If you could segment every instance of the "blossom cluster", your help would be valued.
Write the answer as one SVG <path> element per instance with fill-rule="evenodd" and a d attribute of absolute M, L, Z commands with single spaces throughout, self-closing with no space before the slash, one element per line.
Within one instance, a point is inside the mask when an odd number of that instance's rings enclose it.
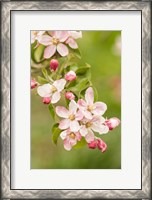
<path fill-rule="evenodd" d="M 114 117 L 108 119 L 103 116 L 107 109 L 106 103 L 99 101 L 95 102 L 94 90 L 91 82 L 88 77 L 82 79 L 82 75 L 86 76 L 86 71 L 90 70 L 87 64 L 85 64 L 83 66 L 77 66 L 77 63 L 68 60 L 64 63 L 59 62 L 59 59 L 56 59 L 56 53 L 59 57 L 67 57 L 69 53 L 69 47 L 73 49 L 77 49 L 78 47 L 76 40 L 77 39 L 82 37 L 82 31 L 32 31 L 31 36 L 31 43 L 37 45 L 33 48 L 35 49 L 41 45 L 45 46 L 44 47 L 43 57 L 48 60 L 50 64 L 49 73 L 48 75 L 48 69 L 42 69 L 43 77 L 37 77 L 39 80 L 31 79 L 31 89 L 36 88 L 37 94 L 41 97 L 44 104 L 49 105 L 49 108 L 59 120 L 57 122 L 55 117 L 54 119 L 56 122 L 55 126 L 57 131 L 51 134 L 56 134 L 54 138 L 58 138 L 59 135 L 62 140 L 64 144 L 64 148 L 69 151 L 70 150 L 81 141 L 85 141 L 85 145 L 86 143 L 90 149 L 94 149 L 98 148 L 101 152 L 105 152 L 107 148 L 107 144 L 100 138 L 102 134 L 105 134 L 117 127 L 120 123 L 120 120 L 118 118 Z M 63 103 L 63 99 L 67 102 L 66 106 L 61 105 L 58 103 Z M 81 69 L 81 77 L 77 70 Z M 76 67 L 72 68 L 71 63 Z M 73 55 L 78 59 L 74 52 Z"/>
<path fill-rule="evenodd" d="M 45 33 L 45 31 L 31 31 L 31 43 L 33 43 L 36 41 L 40 44 L 44 45 L 46 47 L 44 51 L 44 58 L 48 59 L 49 58 L 53 56 L 56 52 L 56 51 L 63 57 L 68 55 L 69 53 L 69 51 L 67 45 L 71 47 L 73 49 L 77 49 L 78 47 L 77 43 L 75 40 L 82 37 L 82 32 L 80 31 L 56 31 L 48 32 L 48 34 Z"/>

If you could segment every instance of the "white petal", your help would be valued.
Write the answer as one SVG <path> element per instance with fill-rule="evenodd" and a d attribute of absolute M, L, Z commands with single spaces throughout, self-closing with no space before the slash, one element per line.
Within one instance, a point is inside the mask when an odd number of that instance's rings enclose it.
<path fill-rule="evenodd" d="M 92 87 L 89 87 L 86 91 L 85 95 L 85 99 L 88 105 L 92 105 L 94 100 L 94 93 Z"/>
<path fill-rule="evenodd" d="M 69 104 L 69 110 L 71 114 L 75 114 L 78 107 L 77 103 L 73 100 L 71 100 Z"/>
<path fill-rule="evenodd" d="M 87 128 L 83 125 L 83 127 L 82 125 L 80 129 L 80 133 L 82 136 L 86 136 L 88 132 Z"/>
<path fill-rule="evenodd" d="M 70 128 L 72 132 L 75 132 L 79 130 L 80 129 L 80 125 L 79 125 L 78 121 L 74 120 L 72 121 L 70 121 Z"/>
<path fill-rule="evenodd" d="M 50 97 L 51 95 L 51 85 L 49 84 L 45 84 L 43 85 L 38 87 L 37 89 L 37 93 L 42 97 Z"/>
<path fill-rule="evenodd" d="M 64 79 L 60 79 L 55 81 L 54 80 L 53 87 L 54 85 L 57 89 L 59 93 L 60 92 L 64 89 L 66 82 L 66 80 Z"/>
<path fill-rule="evenodd" d="M 67 130 L 63 131 L 62 131 L 60 135 L 60 136 L 62 139 L 63 140 L 66 138 L 67 134 Z"/>
<path fill-rule="evenodd" d="M 52 44 L 52 37 L 51 37 L 47 35 L 42 35 L 39 39 L 39 43 L 44 45 L 47 46 L 51 44 Z"/>
<path fill-rule="evenodd" d="M 61 106 L 57 106 L 56 109 L 56 114 L 60 117 L 64 118 L 68 118 L 69 116 L 69 112 L 65 107 Z"/>
<path fill-rule="evenodd" d="M 57 46 L 57 50 L 60 55 L 63 56 L 63 57 L 68 55 L 69 51 L 66 45 L 65 45 L 61 43 L 60 42 Z"/>
<path fill-rule="evenodd" d="M 74 38 L 75 39 L 82 38 L 82 32 L 80 31 L 69 31 L 70 36 Z"/>
<path fill-rule="evenodd" d="M 90 130 L 88 130 L 88 133 L 85 137 L 85 138 L 87 142 L 88 143 L 92 142 L 94 139 L 94 133 Z"/>
<path fill-rule="evenodd" d="M 48 59 L 49 58 L 53 56 L 55 54 L 56 50 L 56 46 L 52 44 L 48 46 L 47 46 L 44 51 L 44 58 Z"/>
<path fill-rule="evenodd" d="M 59 128 L 62 130 L 64 130 L 68 128 L 69 128 L 70 124 L 70 120 L 68 119 L 64 119 L 62 120 L 61 120 L 59 124 Z"/>
<path fill-rule="evenodd" d="M 60 100 L 61 96 L 59 92 L 56 92 L 52 94 L 51 103 L 53 103 L 53 104 L 58 102 Z"/>

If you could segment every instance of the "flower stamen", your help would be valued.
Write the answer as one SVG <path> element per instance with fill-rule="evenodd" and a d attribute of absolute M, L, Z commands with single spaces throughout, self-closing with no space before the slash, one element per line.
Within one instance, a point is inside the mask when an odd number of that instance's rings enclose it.
<path fill-rule="evenodd" d="M 93 124 L 91 122 L 87 122 L 86 124 L 86 128 L 88 128 Z"/>
<path fill-rule="evenodd" d="M 72 131 L 69 136 L 70 138 L 75 139 L 75 135 L 76 136 Z"/>
<path fill-rule="evenodd" d="M 74 115 L 70 115 L 69 118 L 71 121 L 75 120 L 75 116 Z"/>
<path fill-rule="evenodd" d="M 52 38 L 52 42 L 55 46 L 56 45 L 59 43 L 59 39 L 55 38 Z"/>
<path fill-rule="evenodd" d="M 93 105 L 89 105 L 87 108 L 87 110 L 91 112 L 93 109 Z"/>

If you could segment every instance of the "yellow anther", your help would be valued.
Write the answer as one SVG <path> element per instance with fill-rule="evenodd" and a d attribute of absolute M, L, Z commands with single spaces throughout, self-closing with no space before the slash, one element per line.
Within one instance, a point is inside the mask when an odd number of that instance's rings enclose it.
<path fill-rule="evenodd" d="M 75 116 L 74 115 L 70 115 L 69 118 L 72 122 L 75 118 Z"/>
<path fill-rule="evenodd" d="M 57 38 L 53 38 L 52 41 L 53 44 L 56 45 L 60 42 L 59 41 Z"/>
<path fill-rule="evenodd" d="M 86 128 L 88 128 L 93 124 L 91 122 L 87 122 L 86 124 Z"/>
<path fill-rule="evenodd" d="M 76 136 L 72 131 L 69 136 L 70 138 L 75 139 L 75 135 Z"/>
<path fill-rule="evenodd" d="M 93 105 L 89 105 L 87 109 L 88 111 L 92 111 L 93 109 Z"/>

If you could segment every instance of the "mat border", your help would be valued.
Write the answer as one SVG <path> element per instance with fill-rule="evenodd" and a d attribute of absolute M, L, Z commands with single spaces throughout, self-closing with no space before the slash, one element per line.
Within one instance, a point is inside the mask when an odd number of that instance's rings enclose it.
<path fill-rule="evenodd" d="M 27 2 L 3 1 L 1 4 L 1 14 L 2 18 L 1 23 L 1 46 L 2 50 L 1 59 L 1 89 L 2 93 L 1 124 L 1 182 L 2 199 L 39 198 L 47 199 L 51 197 L 52 199 L 71 198 L 69 199 L 78 198 L 106 198 L 111 199 L 118 198 L 151 199 L 151 192 L 150 188 L 151 184 L 151 154 L 150 150 L 151 144 L 151 107 L 150 103 L 151 95 L 151 56 L 151 12 L 150 8 L 151 2 L 132 1 L 126 2 L 95 2 L 91 1 L 87 2 L 83 1 L 53 1 L 51 2 L 47 1 L 43 2 L 41 1 Z M 108 11 L 124 10 L 125 11 L 141 11 L 142 15 L 142 88 L 142 158 L 142 189 L 140 190 L 92 190 L 12 190 L 10 186 L 11 185 L 10 172 L 11 167 L 10 162 L 11 158 L 10 155 L 11 145 L 10 141 L 11 123 L 11 118 L 10 114 L 11 108 L 11 83 L 11 51 L 10 40 L 11 30 L 10 26 L 11 22 L 11 11 L 39 10 L 48 10 L 48 6 L 52 10 L 60 11 L 65 10 L 71 11 L 76 10 L 80 10 L 84 11 L 86 10 L 99 11 L 103 10 Z"/>

